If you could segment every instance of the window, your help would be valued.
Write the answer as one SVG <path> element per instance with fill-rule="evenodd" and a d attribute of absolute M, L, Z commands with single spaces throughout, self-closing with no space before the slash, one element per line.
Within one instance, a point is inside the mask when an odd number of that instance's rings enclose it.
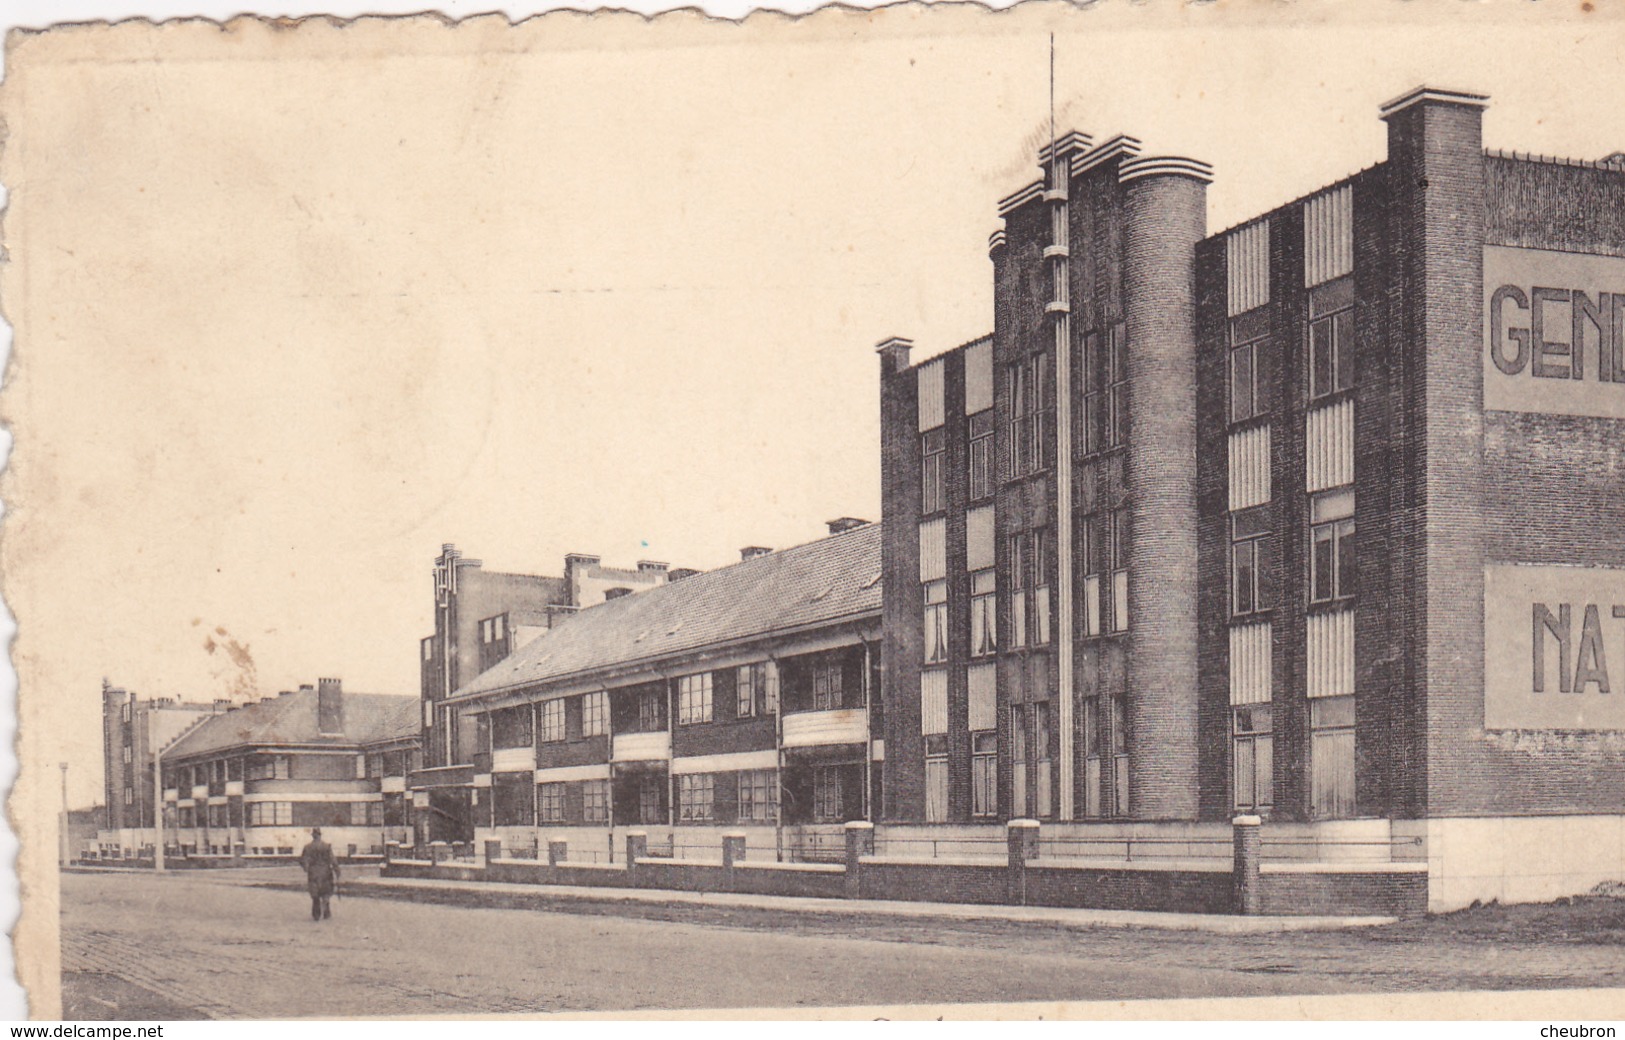
<path fill-rule="evenodd" d="M 819 766 L 814 768 L 813 781 L 813 815 L 815 822 L 843 822 L 846 816 L 843 793 L 842 768 L 837 766 Z"/>
<path fill-rule="evenodd" d="M 638 792 L 639 822 L 643 824 L 657 824 L 667 822 L 666 800 L 667 796 L 667 780 L 663 774 L 648 773 L 638 777 Z"/>
<path fill-rule="evenodd" d="M 1121 446 L 1127 442 L 1128 430 L 1128 394 L 1127 349 L 1125 327 L 1121 322 L 1109 327 L 1107 338 L 1106 363 L 1106 409 L 1104 439 L 1104 447 Z"/>
<path fill-rule="evenodd" d="M 1080 371 L 1080 439 L 1083 453 L 1090 454 L 1101 450 L 1101 421 L 1103 414 L 1103 381 L 1101 347 L 1101 335 L 1097 332 L 1090 332 L 1083 335 Z"/>
<path fill-rule="evenodd" d="M 943 469 L 945 457 L 945 434 L 942 427 L 926 431 L 921 436 L 921 512 L 927 514 L 937 512 L 945 508 Z"/>
<path fill-rule="evenodd" d="M 125 764 L 127 764 L 131 762 L 132 755 L 130 746 L 126 745 L 122 747 L 122 759 Z"/>
<path fill-rule="evenodd" d="M 582 737 L 588 737 L 608 734 L 609 726 L 608 694 L 605 690 L 582 695 Z"/>
<path fill-rule="evenodd" d="M 985 411 L 972 417 L 969 424 L 968 465 L 968 487 L 970 500 L 974 502 L 992 496 L 994 481 L 993 472 L 994 431 L 993 412 Z"/>
<path fill-rule="evenodd" d="M 947 584 L 945 579 L 926 583 L 922 588 L 923 606 L 924 660 L 927 664 L 944 661 L 948 658 L 947 614 Z"/>
<path fill-rule="evenodd" d="M 566 735 L 566 714 L 564 698 L 542 702 L 540 706 L 540 729 L 539 740 L 544 743 L 564 741 Z"/>
<path fill-rule="evenodd" d="M 841 661 L 823 661 L 813 667 L 813 710 L 831 710 L 841 707 L 843 703 L 842 690 L 842 670 Z"/>
<path fill-rule="evenodd" d="M 1269 519 L 1266 506 L 1232 513 L 1231 589 L 1233 614 L 1239 616 L 1267 609 L 1273 604 L 1273 590 L 1268 571 Z"/>
<path fill-rule="evenodd" d="M 997 739 L 995 733 L 976 733 L 972 739 L 971 775 L 972 815 L 978 817 L 991 817 L 997 814 Z"/>
<path fill-rule="evenodd" d="M 1110 739 L 1113 761 L 1113 799 L 1114 815 L 1125 816 L 1129 813 L 1128 711 L 1125 694 L 1115 694 L 1108 699 Z"/>
<path fill-rule="evenodd" d="M 589 824 L 607 824 L 609 820 L 609 792 L 610 782 L 606 779 L 584 781 L 582 784 L 583 822 Z"/>
<path fill-rule="evenodd" d="M 994 654 L 998 647 L 996 579 L 996 572 L 991 568 L 971 574 L 971 656 L 976 657 Z"/>
<path fill-rule="evenodd" d="M 738 773 L 738 817 L 741 822 L 774 822 L 778 817 L 778 784 L 775 770 L 763 769 Z"/>
<path fill-rule="evenodd" d="M 1053 434 L 1051 421 L 1052 395 L 1049 384 L 1048 352 L 1033 355 L 1011 365 L 1009 371 L 1011 476 L 1021 476 L 1036 472 L 1048 465 L 1051 456 L 1050 443 Z"/>
<path fill-rule="evenodd" d="M 1092 695 L 1083 699 L 1083 743 L 1085 759 L 1085 816 L 1098 818 L 1102 813 L 1102 751 L 1100 737 L 1100 696 Z"/>
<path fill-rule="evenodd" d="M 506 615 L 498 615 L 491 618 L 484 619 L 480 623 L 480 636 L 482 644 L 488 644 L 504 640 L 506 629 Z"/>
<path fill-rule="evenodd" d="M 432 637 L 421 640 L 422 658 L 424 662 L 431 662 L 434 657 L 434 642 Z"/>
<path fill-rule="evenodd" d="M 533 773 L 498 773 L 493 776 L 490 792 L 494 826 L 534 826 L 536 821 L 536 786 Z"/>
<path fill-rule="evenodd" d="M 290 763 L 288 756 L 256 756 L 249 759 L 246 778 L 249 780 L 288 779 Z"/>
<path fill-rule="evenodd" d="M 1028 705 L 1033 727 L 1031 747 L 1033 751 L 1035 787 L 1034 812 L 1040 818 L 1049 818 L 1052 814 L 1052 780 L 1050 730 L 1050 705 L 1046 701 Z"/>
<path fill-rule="evenodd" d="M 1354 497 L 1351 491 L 1344 490 L 1314 496 L 1311 501 L 1310 558 L 1310 598 L 1312 602 L 1326 602 L 1355 595 L 1356 585 L 1356 566 L 1354 552 Z"/>
<path fill-rule="evenodd" d="M 925 779 L 925 822 L 937 823 L 946 822 L 948 818 L 949 785 L 945 735 L 934 735 L 926 737 Z"/>
<path fill-rule="evenodd" d="M 131 703 L 127 701 L 121 705 L 121 721 L 128 723 L 132 718 L 132 710 Z"/>
<path fill-rule="evenodd" d="M 688 725 L 710 722 L 713 717 L 713 685 L 711 673 L 707 672 L 681 677 L 678 681 L 678 724 Z"/>
<path fill-rule="evenodd" d="M 1231 423 L 1240 423 L 1263 414 L 1265 410 L 1262 394 L 1263 376 L 1262 371 L 1264 340 L 1268 330 L 1266 311 L 1259 311 L 1252 315 L 1234 320 L 1230 323 L 1229 386 L 1229 410 Z"/>
<path fill-rule="evenodd" d="M 1236 706 L 1233 710 L 1234 788 L 1236 809 L 1267 810 L 1273 803 L 1273 762 L 1272 713 L 1269 704 Z"/>
<path fill-rule="evenodd" d="M 1010 536 L 1010 566 L 1013 579 L 1011 641 L 1012 646 L 1041 645 L 1050 642 L 1050 600 L 1047 582 L 1050 566 L 1051 538 L 1048 529 L 1040 528 Z"/>
<path fill-rule="evenodd" d="M 1352 695 L 1311 699 L 1311 790 L 1313 811 L 1315 816 L 1337 818 L 1352 815 L 1355 810 L 1355 699 Z"/>
<path fill-rule="evenodd" d="M 1125 507 L 1110 512 L 1108 519 L 1108 535 L 1112 588 L 1111 632 L 1123 632 L 1129 630 L 1130 622 L 1128 591 L 1128 576 L 1130 539 L 1130 511 Z"/>
<path fill-rule="evenodd" d="M 743 718 L 754 716 L 757 712 L 758 704 L 758 691 L 763 684 L 761 672 L 763 664 L 743 665 L 737 669 L 735 686 L 736 694 L 736 717 Z"/>
<path fill-rule="evenodd" d="M 639 731 L 644 732 L 658 731 L 666 728 L 666 692 L 660 688 L 642 690 L 638 696 L 639 720 Z"/>
<path fill-rule="evenodd" d="M 1079 558 L 1083 561 L 1084 577 L 1084 607 L 1083 628 L 1085 636 L 1096 636 L 1102 633 L 1102 611 L 1104 575 L 1107 569 L 1107 560 L 1104 518 L 1098 514 L 1085 517 L 1080 527 L 1080 537 Z"/>
<path fill-rule="evenodd" d="M 1352 387 L 1354 370 L 1354 342 L 1352 278 L 1344 278 L 1315 288 L 1311 293 L 1308 338 L 1310 398 L 1318 398 Z"/>
<path fill-rule="evenodd" d="M 259 801 L 247 803 L 249 826 L 289 826 L 292 822 L 292 804 L 288 802 L 268 802 Z"/>
<path fill-rule="evenodd" d="M 124 801 L 126 805 L 131 805 L 134 801 L 134 794 L 133 787 L 127 785 L 124 789 Z"/>
<path fill-rule="evenodd" d="M 694 774 L 683 774 L 678 777 L 678 802 L 681 822 L 700 822 L 711 821 L 714 817 L 714 775 L 707 773 Z"/>
<path fill-rule="evenodd" d="M 1011 813 L 1016 818 L 1026 817 L 1028 811 L 1028 777 L 1029 773 L 1027 729 L 1027 713 L 1025 705 L 1012 705 L 1010 717 L 1010 750 L 1012 766 L 1011 787 Z"/>
<path fill-rule="evenodd" d="M 540 822 L 545 825 L 557 825 L 565 822 L 565 800 L 566 784 L 562 782 L 549 782 L 537 785 L 538 813 Z"/>

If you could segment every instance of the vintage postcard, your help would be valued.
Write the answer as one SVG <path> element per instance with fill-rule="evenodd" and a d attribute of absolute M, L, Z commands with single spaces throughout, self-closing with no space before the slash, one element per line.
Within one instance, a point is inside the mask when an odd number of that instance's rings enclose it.
<path fill-rule="evenodd" d="M 145 1020 L 600 1014 L 647 1017 L 1524 1018 L 1583 1023 L 1625 1016 L 1625 140 L 1622 11 L 1602 4 L 1103 3 L 915 6 L 714 19 L 699 13 L 138 22 L 13 31 L 5 47 L 1 305 L 15 335 L 0 407 L 12 436 L 0 554 L 20 688 L 18 971 L 34 1018 Z"/>

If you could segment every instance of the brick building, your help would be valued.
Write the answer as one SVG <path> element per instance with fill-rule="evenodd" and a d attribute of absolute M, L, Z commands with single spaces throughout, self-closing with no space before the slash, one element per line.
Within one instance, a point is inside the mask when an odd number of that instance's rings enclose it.
<path fill-rule="evenodd" d="M 294 855 L 309 838 L 309 828 L 321 826 L 325 837 L 341 855 L 381 854 L 386 840 L 410 840 L 409 805 L 404 781 L 418 759 L 418 700 L 408 696 L 344 692 L 340 680 L 323 678 L 316 684 L 230 708 L 201 722 L 163 752 L 166 850 L 196 858 L 243 859 Z"/>
<path fill-rule="evenodd" d="M 1484 150 L 1481 96 L 1420 88 L 1384 106 L 1389 155 L 1371 168 L 1216 236 L 1205 229 L 1206 166 L 1191 159 L 1141 157 L 1135 139 L 1064 135 L 1039 156 L 1043 177 L 1000 204 L 1004 227 L 991 239 L 995 298 L 992 335 L 912 366 L 906 339 L 881 343 L 887 819 L 964 824 L 1023 816 L 1154 828 L 1258 813 L 1310 841 L 1426 862 L 1433 906 L 1567 894 L 1625 869 L 1625 483 L 1625 160 L 1560 161 Z"/>
<path fill-rule="evenodd" d="M 694 573 L 634 596 L 616 597 L 559 624 L 459 688 L 444 706 L 454 713 L 465 757 L 456 765 L 480 843 L 498 838 L 510 854 L 535 855 L 545 838 L 567 840 L 572 860 L 609 859 L 620 829 L 632 826 L 649 832 L 651 848 L 718 845 L 717 826 L 743 829 L 750 847 L 774 854 L 821 840 L 839 853 L 839 824 L 873 814 L 884 750 L 879 740 L 880 525 L 845 518 L 831 522 L 829 537 L 788 549 L 745 548 L 740 562 L 711 572 Z"/>
<path fill-rule="evenodd" d="M 668 564 L 641 560 L 634 569 L 605 567 L 596 555 L 568 554 L 562 577 L 485 571 L 480 560 L 466 558 L 451 544 L 446 544 L 434 567 L 435 633 L 420 642 L 420 660 L 424 765 L 411 779 L 421 840 L 469 841 L 472 835 L 467 774 L 458 764 L 467 762 L 473 735 L 458 732 L 457 716 L 446 702 L 457 689 L 575 611 L 667 582 Z"/>
<path fill-rule="evenodd" d="M 132 856 L 152 846 L 154 793 L 153 776 L 153 755 L 201 720 L 225 710 L 231 703 L 225 700 L 191 702 L 170 698 L 141 698 L 135 693 L 104 681 L 102 689 L 103 766 L 105 816 L 95 843 L 103 856 Z"/>

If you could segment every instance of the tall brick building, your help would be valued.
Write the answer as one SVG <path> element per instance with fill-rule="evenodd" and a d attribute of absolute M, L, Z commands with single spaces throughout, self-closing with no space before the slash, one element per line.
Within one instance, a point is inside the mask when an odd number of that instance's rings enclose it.
<path fill-rule="evenodd" d="M 1191 159 L 1140 157 L 1136 140 L 1067 134 L 1039 155 L 1043 177 L 1000 204 L 1004 227 L 992 237 L 995 298 L 992 335 L 912 366 L 906 339 L 880 344 L 884 510 L 886 817 L 963 824 L 1016 817 L 1154 825 L 1258 813 L 1317 839 L 1368 840 L 1427 862 L 1434 906 L 1562 892 L 1625 872 L 1625 285 L 1625 160 L 1563 161 L 1485 151 L 1480 132 L 1483 96 L 1420 88 L 1382 107 L 1390 138 L 1386 161 L 1216 236 L 1205 229 L 1206 166 Z"/>
<path fill-rule="evenodd" d="M 103 681 L 102 710 L 105 817 L 97 843 L 104 849 L 135 854 L 143 848 L 150 848 L 154 839 L 154 756 L 203 719 L 227 710 L 231 705 L 230 700 L 182 701 L 175 698 L 141 698 L 133 692 Z"/>

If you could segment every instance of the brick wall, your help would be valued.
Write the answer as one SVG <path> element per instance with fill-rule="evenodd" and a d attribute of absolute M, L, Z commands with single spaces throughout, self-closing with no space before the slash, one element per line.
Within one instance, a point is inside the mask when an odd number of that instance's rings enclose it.
<path fill-rule="evenodd" d="M 1271 872 L 1267 868 L 1261 877 L 1263 899 L 1262 913 L 1272 915 L 1373 915 L 1411 917 L 1426 914 L 1428 901 L 1428 875 L 1424 872 L 1389 873 L 1323 872 Z"/>

